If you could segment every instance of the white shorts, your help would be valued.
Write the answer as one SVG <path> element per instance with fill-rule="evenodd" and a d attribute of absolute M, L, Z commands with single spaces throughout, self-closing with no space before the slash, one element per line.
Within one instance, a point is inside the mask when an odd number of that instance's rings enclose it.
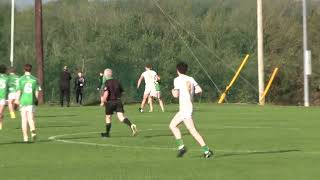
<path fill-rule="evenodd" d="M 152 97 L 152 93 L 153 95 L 156 91 L 155 88 L 149 87 L 145 87 L 144 95 L 151 95 Z"/>
<path fill-rule="evenodd" d="M 27 106 L 22 106 L 21 105 L 20 110 L 22 113 L 29 112 L 34 113 L 36 109 L 34 105 L 29 105 Z"/>
<path fill-rule="evenodd" d="M 8 100 L 15 100 L 17 96 L 17 93 L 15 92 L 13 93 L 9 93 L 8 98 Z"/>
<path fill-rule="evenodd" d="M 193 112 L 191 111 L 179 111 L 176 115 L 177 118 L 179 118 L 184 121 L 185 120 L 191 120 L 192 118 L 192 116 Z"/>
<path fill-rule="evenodd" d="M 151 91 L 150 94 L 151 98 L 152 97 L 158 98 L 160 95 L 160 91 Z"/>
<path fill-rule="evenodd" d="M 0 99 L 0 105 L 5 105 L 6 104 L 6 100 L 2 99 Z"/>

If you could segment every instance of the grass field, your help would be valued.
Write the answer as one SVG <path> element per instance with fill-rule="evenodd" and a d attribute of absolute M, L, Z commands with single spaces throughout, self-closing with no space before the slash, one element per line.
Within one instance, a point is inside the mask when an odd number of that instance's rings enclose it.
<path fill-rule="evenodd" d="M 39 142 L 28 144 L 21 143 L 20 117 L 16 120 L 10 120 L 6 114 L 4 128 L 0 133 L 0 180 L 7 180 L 108 180 L 112 179 L 123 180 L 170 180 L 194 180 L 198 179 L 205 180 L 276 180 L 318 180 L 320 176 L 320 145 L 319 141 L 320 109 L 314 108 L 265 106 L 267 107 L 228 105 L 220 106 L 209 104 L 197 104 L 194 116 L 197 126 L 211 148 L 215 149 L 216 155 L 214 159 L 203 159 L 198 145 L 184 129 L 184 140 L 190 151 L 181 159 L 176 158 L 175 142 L 168 128 L 169 122 L 178 108 L 174 105 L 167 106 L 167 112 L 137 113 L 137 105 L 126 106 L 126 111 L 129 118 L 136 123 L 141 131 L 138 137 L 131 137 L 129 128 L 114 119 L 112 130 L 112 139 L 100 139 L 99 134 L 104 128 L 103 109 L 99 107 L 73 107 L 69 108 L 51 107 L 42 107 L 38 108 L 36 120 L 38 128 Z"/>

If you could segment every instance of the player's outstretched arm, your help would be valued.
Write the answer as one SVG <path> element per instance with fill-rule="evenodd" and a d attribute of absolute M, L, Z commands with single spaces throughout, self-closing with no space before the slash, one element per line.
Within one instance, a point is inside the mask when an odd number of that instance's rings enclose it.
<path fill-rule="evenodd" d="M 139 88 L 144 77 L 143 78 L 142 74 L 138 80 L 137 85 L 137 90 Z"/>

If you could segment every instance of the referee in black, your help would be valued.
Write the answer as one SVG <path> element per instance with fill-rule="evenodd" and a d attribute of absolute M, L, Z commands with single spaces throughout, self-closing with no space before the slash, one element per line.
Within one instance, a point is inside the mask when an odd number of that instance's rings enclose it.
<path fill-rule="evenodd" d="M 70 105 L 70 85 L 71 75 L 68 71 L 68 67 L 66 66 L 64 66 L 63 71 L 60 75 L 60 83 L 59 81 L 60 87 L 60 104 L 62 108 L 64 104 L 64 98 L 65 98 L 67 103 L 67 107 L 71 106 Z"/>
<path fill-rule="evenodd" d="M 106 69 L 105 71 L 107 80 L 104 85 L 104 89 L 103 97 L 102 99 L 105 106 L 105 114 L 106 114 L 105 118 L 106 128 L 106 132 L 101 133 L 102 138 L 103 137 L 110 137 L 111 123 L 111 119 L 114 112 L 116 112 L 119 121 L 129 126 L 132 131 L 132 135 L 135 136 L 137 133 L 137 129 L 136 125 L 131 123 L 129 119 L 124 116 L 124 110 L 122 102 L 120 98 L 123 91 L 123 89 L 121 85 L 118 80 L 112 78 L 112 70 L 110 69 Z"/>

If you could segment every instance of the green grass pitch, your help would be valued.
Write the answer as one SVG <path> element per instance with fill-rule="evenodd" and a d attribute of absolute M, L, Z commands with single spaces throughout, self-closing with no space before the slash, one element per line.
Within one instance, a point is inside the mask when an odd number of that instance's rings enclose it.
<path fill-rule="evenodd" d="M 255 106 L 196 104 L 194 116 L 197 126 L 208 144 L 216 153 L 214 159 L 202 159 L 200 148 L 183 127 L 184 141 L 190 151 L 181 159 L 176 158 L 175 142 L 168 128 L 168 124 L 177 110 L 177 105 L 167 105 L 167 112 L 137 113 L 138 105 L 131 105 L 125 106 L 127 116 L 135 123 L 141 131 L 137 137 L 132 137 L 129 128 L 114 119 L 112 129 L 112 137 L 108 139 L 99 138 L 99 133 L 104 130 L 104 110 L 100 107 L 73 107 L 69 108 L 51 107 L 38 107 L 36 118 L 39 138 L 38 142 L 29 144 L 20 143 L 22 139 L 19 116 L 16 120 L 9 120 L 6 108 L 6 115 L 4 128 L 0 133 L 0 180 L 138 180 L 239 180 L 318 180 L 320 176 L 320 137 L 320 110 L 316 108 L 288 107 L 269 106 L 263 107 Z"/>

